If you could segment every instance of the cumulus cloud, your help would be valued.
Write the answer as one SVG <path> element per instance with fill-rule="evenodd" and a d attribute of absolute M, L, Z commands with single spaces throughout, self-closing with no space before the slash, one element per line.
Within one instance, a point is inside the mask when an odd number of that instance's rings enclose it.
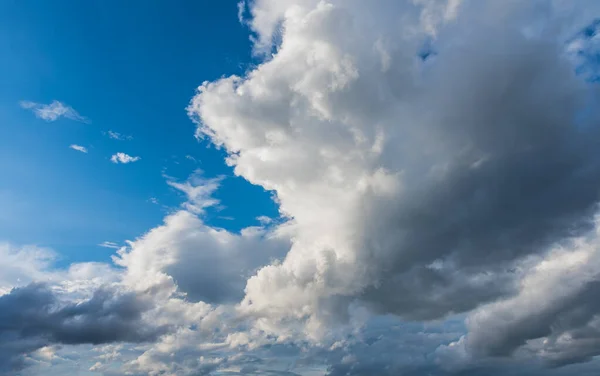
<path fill-rule="evenodd" d="M 290 242 L 285 236 L 268 232 L 260 227 L 251 227 L 242 230 L 239 235 L 205 225 L 199 216 L 208 208 L 218 203 L 211 195 L 218 187 L 220 179 L 201 179 L 197 172 L 184 182 L 167 181 L 169 185 L 183 192 L 187 198 L 182 209 L 167 216 L 164 220 L 164 224 L 153 229 L 121 250 L 115 260 L 117 264 L 127 268 L 126 280 L 133 284 L 147 288 L 153 284 L 159 284 L 166 278 L 172 278 L 181 292 L 185 293 L 191 301 L 201 301 L 209 303 L 230 303 L 239 301 L 243 296 L 246 280 L 257 268 L 283 256 Z"/>
<path fill-rule="evenodd" d="M 507 356 L 524 351 L 529 354 L 535 354 L 552 366 L 557 366 L 591 360 L 595 356 L 600 354 L 600 306 L 594 297 L 599 293 L 600 243 L 598 237 L 600 233 L 598 228 L 586 237 L 574 239 L 563 245 L 557 247 L 540 259 L 530 263 L 521 280 L 519 293 L 506 299 L 483 306 L 471 313 L 467 320 L 468 335 L 456 342 L 441 349 L 451 356 L 461 352 L 468 357 L 493 356 Z"/>
<path fill-rule="evenodd" d="M 70 148 L 77 151 L 84 153 L 88 153 L 88 152 L 87 148 L 84 147 L 79 145 L 73 144 L 68 147 Z"/>
<path fill-rule="evenodd" d="M 162 327 L 154 327 L 142 321 L 142 314 L 150 308 L 150 303 L 141 297 L 130 293 L 119 295 L 113 291 L 101 289 L 96 291 L 90 299 L 77 303 L 61 303 L 57 296 L 46 286 L 39 284 L 32 284 L 25 287 L 15 288 L 8 294 L 0 296 L 0 344 L 1 352 L 0 371 L 18 369 L 22 360 L 20 354 L 30 352 L 52 344 L 80 344 L 84 343 L 99 344 L 119 341 L 142 342 L 154 340 L 166 330 Z"/>
<path fill-rule="evenodd" d="M 207 138 L 228 153 L 226 162 L 243 178 L 272 192 L 281 210 L 277 222 L 259 216 L 260 225 L 234 233 L 207 225 L 206 216 L 220 203 L 214 196 L 222 178 L 204 178 L 198 171 L 184 181 L 168 178 L 167 184 L 185 197 L 184 203 L 165 217 L 163 223 L 120 248 L 112 259 L 118 268 L 88 264 L 71 268 L 54 288 L 77 296 L 81 303 L 59 300 L 53 290 L 34 285 L 2 295 L 17 302 L 34 295 L 40 307 L 30 319 L 22 318 L 32 310 L 7 311 L 7 337 L 19 340 L 0 344 L 24 346 L 5 354 L 28 353 L 58 343 L 105 343 L 156 340 L 133 349 L 105 350 L 106 358 L 96 358 L 87 366 L 101 373 L 117 369 L 124 374 L 177 375 L 217 374 L 346 375 L 593 375 L 598 371 L 600 307 L 594 298 L 598 293 L 598 207 L 600 179 L 598 111 L 594 101 L 598 89 L 579 68 L 573 51 L 586 50 L 585 28 L 600 11 L 596 1 L 458 1 L 258 0 L 246 3 L 244 20 L 252 29 L 255 52 L 263 59 L 247 73 L 201 84 L 187 111 L 197 123 L 197 136 Z M 99 288 L 101 274 L 113 275 L 113 289 Z M 110 158 L 116 164 L 138 158 L 119 153 Z M 72 290 L 84 280 L 95 280 L 82 290 Z M 106 323 L 99 340 L 98 324 Z"/>
<path fill-rule="evenodd" d="M 89 119 L 81 115 L 73 108 L 59 101 L 55 100 L 48 104 L 43 104 L 30 101 L 21 101 L 20 106 L 25 109 L 31 110 L 35 115 L 35 116 L 48 122 L 52 122 L 57 120 L 62 117 L 72 120 L 84 123 L 90 123 Z"/>
<path fill-rule="evenodd" d="M 111 156 L 111 162 L 117 164 L 126 164 L 135 162 L 140 160 L 142 158 L 138 156 L 131 156 L 125 153 L 119 152 Z"/>
<path fill-rule="evenodd" d="M 588 100 L 597 89 L 578 77 L 565 52 L 566 36 L 575 34 L 592 17 L 581 3 L 565 12 L 565 2 L 408 2 L 276 1 L 256 1 L 251 10 L 257 48 L 276 52 L 243 77 L 232 76 L 203 84 L 189 106 L 189 114 L 198 122 L 198 137 L 207 137 L 230 153 L 227 160 L 238 175 L 275 193 L 293 243 L 284 261 L 263 267 L 247 283 L 240 309 L 269 322 L 275 336 L 290 319 L 303 321 L 305 334 L 314 339 L 322 337 L 334 323 L 347 320 L 350 305 L 360 304 L 379 314 L 393 314 L 412 320 L 432 320 L 475 309 L 482 305 L 519 294 L 523 260 L 545 254 L 556 244 L 592 231 L 599 197 L 600 167 L 598 115 Z M 436 52 L 423 62 L 423 45 Z"/>

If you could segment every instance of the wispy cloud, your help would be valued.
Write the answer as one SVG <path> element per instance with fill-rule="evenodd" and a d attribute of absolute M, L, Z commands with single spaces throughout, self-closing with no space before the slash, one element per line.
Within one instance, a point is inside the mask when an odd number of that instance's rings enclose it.
<path fill-rule="evenodd" d="M 166 181 L 168 185 L 182 192 L 187 196 L 187 200 L 183 205 L 184 208 L 193 213 L 200 214 L 208 207 L 213 207 L 219 204 L 219 200 L 215 199 L 212 195 L 218 188 L 223 177 L 218 177 L 210 179 L 206 179 L 202 178 L 202 170 L 195 170 L 186 182 L 181 183 L 171 180 Z"/>
<path fill-rule="evenodd" d="M 244 16 L 246 9 L 246 4 L 244 0 L 237 2 L 238 14 L 237 12 L 238 21 L 243 24 L 244 22 Z"/>
<path fill-rule="evenodd" d="M 111 162 L 116 163 L 116 164 L 120 163 L 124 164 L 131 163 L 138 161 L 141 159 L 139 156 L 131 156 L 125 153 L 119 152 L 111 156 Z"/>
<path fill-rule="evenodd" d="M 153 204 L 158 204 L 159 202 L 157 198 L 153 197 L 150 197 L 148 201 Z"/>
<path fill-rule="evenodd" d="M 197 159 L 190 155 L 186 155 L 185 158 L 192 161 L 196 163 L 197 161 Z"/>
<path fill-rule="evenodd" d="M 128 135 L 124 135 L 118 132 L 117 132 L 110 130 L 104 133 L 109 137 L 109 138 L 117 140 L 132 140 L 133 138 L 132 136 Z"/>
<path fill-rule="evenodd" d="M 48 122 L 52 122 L 57 120 L 62 117 L 72 120 L 84 123 L 90 123 L 89 119 L 81 115 L 73 108 L 59 101 L 54 100 L 49 104 L 43 104 L 30 101 L 22 101 L 19 103 L 22 108 L 30 110 L 35 114 L 35 116 Z"/>
<path fill-rule="evenodd" d="M 70 148 L 77 151 L 84 153 L 88 153 L 88 151 L 86 147 L 74 144 L 73 144 L 68 147 Z"/>
<path fill-rule="evenodd" d="M 120 246 L 116 243 L 108 241 L 101 242 L 103 243 L 98 244 L 98 246 L 106 248 L 114 249 L 118 249 L 122 247 Z"/>

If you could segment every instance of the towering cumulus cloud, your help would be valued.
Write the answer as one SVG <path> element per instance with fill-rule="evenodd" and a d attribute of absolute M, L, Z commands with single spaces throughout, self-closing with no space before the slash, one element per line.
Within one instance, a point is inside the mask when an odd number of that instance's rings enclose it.
<path fill-rule="evenodd" d="M 116 249 L 111 263 L 76 263 L 65 269 L 53 268 L 54 252 L 34 247 L 0 246 L 0 374 L 78 374 L 174 376 L 213 375 L 392 376 L 598 375 L 600 350 L 600 125 L 599 101 L 600 1 L 594 0 L 257 0 L 239 3 L 240 18 L 250 29 L 256 61 L 244 74 L 203 83 L 187 107 L 197 126 L 196 134 L 223 149 L 236 174 L 272 192 L 281 210 L 278 218 L 260 218 L 261 226 L 247 227 L 237 233 L 211 226 L 210 218 L 221 204 L 216 193 L 225 177 L 204 177 L 199 170 L 182 182 L 166 176 L 167 184 L 185 198 L 181 207 L 166 214 L 163 223 L 121 246 L 107 241 L 102 244 Z M 127 163 L 140 159 L 117 152 L 115 162 Z"/>
<path fill-rule="evenodd" d="M 595 103 L 598 87 L 578 76 L 567 51 L 567 41 L 600 14 L 595 1 L 375 1 L 257 0 L 250 6 L 256 51 L 265 60 L 242 77 L 233 76 L 202 84 L 188 109 L 198 124 L 197 134 L 226 149 L 236 174 L 275 193 L 293 245 L 282 262 L 263 267 L 247 281 L 240 312 L 256 319 L 255 326 L 276 336 L 287 332 L 289 320 L 303 323 L 301 332 L 310 340 L 323 340 L 334 323 L 348 321 L 360 307 L 377 314 L 391 314 L 406 320 L 430 320 L 473 311 L 466 324 L 470 332 L 458 342 L 439 349 L 440 361 L 452 350 L 464 357 L 507 355 L 529 343 L 533 352 L 560 362 L 589 359 L 600 352 L 598 325 L 600 307 L 592 301 L 597 288 L 597 262 L 588 265 L 584 260 L 595 260 L 595 216 L 600 195 L 600 131 Z M 564 278 L 575 282 L 555 295 Z"/>

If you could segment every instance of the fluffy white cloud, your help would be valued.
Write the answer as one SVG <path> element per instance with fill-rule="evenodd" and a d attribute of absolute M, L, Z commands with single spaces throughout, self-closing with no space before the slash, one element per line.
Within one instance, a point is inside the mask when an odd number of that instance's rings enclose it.
<path fill-rule="evenodd" d="M 143 290 L 162 283 L 166 280 L 173 279 L 180 291 L 186 294 L 190 300 L 211 303 L 236 303 L 242 298 L 247 278 L 253 274 L 257 268 L 283 256 L 289 246 L 289 241 L 284 234 L 269 232 L 260 227 L 251 227 L 242 230 L 240 234 L 234 234 L 227 231 L 206 226 L 200 216 L 208 207 L 216 205 L 218 201 L 212 198 L 212 194 L 218 187 L 219 179 L 203 180 L 195 173 L 184 183 L 169 181 L 169 185 L 185 193 L 187 199 L 183 205 L 183 209 L 168 215 L 164 220 L 164 224 L 155 228 L 120 250 L 115 262 L 127 269 L 125 280 L 133 286 Z"/>
<path fill-rule="evenodd" d="M 142 158 L 138 156 L 131 156 L 125 153 L 119 152 L 111 156 L 111 162 L 112 162 L 116 164 L 120 164 L 118 163 L 125 164 L 132 163 L 140 160 Z"/>
<path fill-rule="evenodd" d="M 8 293 L 12 288 L 25 285 L 34 281 L 46 281 L 49 277 L 49 270 L 57 256 L 55 252 L 49 249 L 33 246 L 19 247 L 6 243 L 0 243 L 0 283 L 0 295 Z"/>
<path fill-rule="evenodd" d="M 597 187 L 600 182 L 597 113 L 587 100 L 596 89 L 577 76 L 565 53 L 564 40 L 594 17 L 587 11 L 598 7 L 587 1 L 565 10 L 566 2 L 418 1 L 414 2 L 306 1 L 256 1 L 251 10 L 258 51 L 276 51 L 244 77 L 233 76 L 202 84 L 188 111 L 198 123 L 198 137 L 207 137 L 229 152 L 228 163 L 244 178 L 275 192 L 293 244 L 284 261 L 264 267 L 248 281 L 241 311 L 262 318 L 256 324 L 278 336 L 290 320 L 305 322 L 305 334 L 320 341 L 330 330 L 332 324 L 345 320 L 352 304 L 364 305 L 373 312 L 420 320 L 438 319 L 519 293 L 521 276 L 514 270 L 527 258 L 546 253 L 557 243 L 592 230 L 598 200 Z"/>
<path fill-rule="evenodd" d="M 35 115 L 37 117 L 46 121 L 51 122 L 55 121 L 62 117 L 72 120 L 84 123 L 90 123 L 89 119 L 81 115 L 73 108 L 59 101 L 54 100 L 49 104 L 44 104 L 28 101 L 21 101 L 20 106 L 25 109 L 31 110 Z"/>
<path fill-rule="evenodd" d="M 70 148 L 77 151 L 84 153 L 88 153 L 88 152 L 87 148 L 84 147 L 79 145 L 73 144 L 68 147 Z"/>

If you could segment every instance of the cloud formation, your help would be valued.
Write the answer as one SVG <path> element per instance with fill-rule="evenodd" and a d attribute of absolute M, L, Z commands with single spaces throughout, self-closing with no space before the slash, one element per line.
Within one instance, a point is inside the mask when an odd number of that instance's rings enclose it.
<path fill-rule="evenodd" d="M 112 259 L 117 268 L 78 264 L 63 274 L 62 284 L 51 278 L 53 288 L 77 295 L 79 303 L 61 300 L 51 288 L 33 284 L 0 296 L 0 346 L 6 346 L 5 354 L 34 354 L 53 344 L 118 343 L 124 347 L 106 349 L 88 366 L 96 372 L 150 375 L 424 375 L 593 375 L 597 373 L 600 337 L 598 209 L 600 176 L 598 89 L 588 71 L 579 70 L 573 51 L 588 51 L 596 32 L 584 31 L 600 13 L 597 1 L 458 1 L 258 0 L 244 3 L 244 20 L 253 31 L 254 51 L 261 60 L 247 73 L 201 84 L 187 111 L 198 126 L 197 133 L 225 150 L 236 174 L 272 192 L 281 210 L 277 221 L 259 216 L 260 225 L 234 233 L 207 225 L 206 217 L 220 202 L 213 196 L 223 178 L 203 178 L 198 171 L 182 182 L 169 178 L 167 184 L 184 195 L 184 203 L 166 216 L 163 223 L 120 248 Z M 115 163 L 129 163 L 140 159 L 120 152 L 110 158 Z M 100 275 L 113 273 L 112 290 L 102 287 Z M 95 281 L 83 290 L 69 290 L 87 278 Z M 19 273 L 35 279 L 48 275 L 26 270 Z M 15 263 L 24 257 L 5 251 Z M 128 343 L 153 341 L 133 348 Z"/>
<path fill-rule="evenodd" d="M 116 140 L 132 140 L 133 138 L 132 136 L 128 135 L 124 135 L 120 133 L 110 130 L 106 132 L 106 135 L 110 138 Z"/>
<path fill-rule="evenodd" d="M 168 215 L 161 226 L 155 228 L 119 251 L 119 256 L 114 260 L 117 264 L 127 268 L 126 281 L 142 289 L 161 284 L 164 279 L 172 278 L 181 292 L 194 302 L 201 301 L 208 303 L 236 303 L 242 298 L 246 281 L 255 271 L 259 267 L 284 256 L 290 240 L 283 234 L 270 233 L 261 227 L 251 227 L 243 229 L 239 235 L 205 225 L 200 217 L 207 209 L 219 203 L 211 195 L 218 188 L 220 179 L 203 180 L 196 171 L 186 182 L 167 181 L 170 186 L 183 192 L 187 198 L 180 210 Z"/>
<path fill-rule="evenodd" d="M 111 162 L 117 164 L 126 164 L 135 162 L 140 160 L 142 158 L 138 156 L 131 156 L 125 153 L 119 152 L 111 156 Z"/>
<path fill-rule="evenodd" d="M 592 231 L 599 198 L 600 170 L 598 115 L 588 101 L 597 89 L 578 77 L 565 52 L 564 39 L 592 20 L 581 3 L 566 16 L 563 2 L 381 2 L 376 3 L 264 0 L 253 3 L 251 25 L 257 36 L 257 47 L 276 52 L 244 77 L 234 76 L 203 84 L 189 106 L 190 115 L 198 122 L 198 137 L 207 137 L 229 152 L 228 163 L 244 178 L 275 193 L 293 241 L 285 260 L 265 267 L 248 281 L 240 310 L 267 320 L 276 336 L 290 319 L 304 321 L 304 335 L 317 340 L 326 334 L 333 324 L 348 319 L 351 305 L 359 304 L 378 314 L 392 314 L 411 320 L 439 319 L 519 294 L 524 260 L 546 254 L 557 244 Z M 434 51 L 423 58 L 423 45 Z"/>
<path fill-rule="evenodd" d="M 87 148 L 79 145 L 73 144 L 68 147 L 70 148 L 77 151 L 84 153 L 88 153 L 88 152 Z"/>
<path fill-rule="evenodd" d="M 48 104 L 43 104 L 30 101 L 22 101 L 19 103 L 22 108 L 30 110 L 39 118 L 48 122 L 52 122 L 57 120 L 62 117 L 72 120 L 84 123 L 90 123 L 89 119 L 81 115 L 73 108 L 59 101 L 55 100 Z"/>
<path fill-rule="evenodd" d="M 21 359 L 20 354 L 30 352 L 51 344 L 81 344 L 85 343 L 96 344 L 126 341 L 127 342 L 144 342 L 154 340 L 165 331 L 165 327 L 154 327 L 142 321 L 142 314 L 150 308 L 150 302 L 137 295 L 130 293 L 120 295 L 113 291 L 102 289 L 96 291 L 90 299 L 77 303 L 61 303 L 56 295 L 46 286 L 39 284 L 32 284 L 25 287 L 15 288 L 8 294 L 0 296 L 0 349 L 1 347 L 0 371 L 19 369 Z"/>

